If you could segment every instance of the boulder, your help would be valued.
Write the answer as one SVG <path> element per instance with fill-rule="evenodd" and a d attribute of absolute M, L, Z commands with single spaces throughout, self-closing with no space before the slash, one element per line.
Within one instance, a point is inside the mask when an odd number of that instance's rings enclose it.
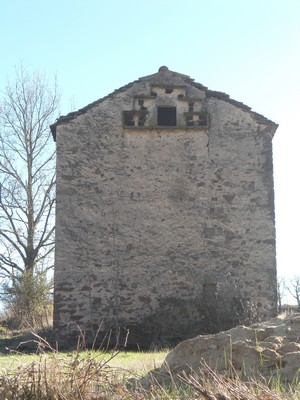
<path fill-rule="evenodd" d="M 181 342 L 171 351 L 167 355 L 161 367 L 151 372 L 146 379 L 153 377 L 161 383 L 169 381 L 178 375 L 187 374 L 201 370 L 201 365 L 207 364 L 212 369 L 221 373 L 238 373 L 241 377 L 250 378 L 258 374 L 267 377 L 280 375 L 280 379 L 289 382 L 295 382 L 300 376 L 300 313 L 288 316 L 274 318 L 266 322 L 254 324 L 249 327 L 243 326 L 238 326 L 227 331 L 209 335 L 202 335 Z"/>

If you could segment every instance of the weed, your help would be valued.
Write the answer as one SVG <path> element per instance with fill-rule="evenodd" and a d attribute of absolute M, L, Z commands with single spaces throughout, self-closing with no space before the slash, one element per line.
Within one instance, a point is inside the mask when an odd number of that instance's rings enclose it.
<path fill-rule="evenodd" d="M 28 363 L 22 364 L 17 368 L 3 370 L 0 376 L 0 398 L 8 400 L 119 400 L 224 400 L 252 400 L 256 399 L 267 400 L 295 400 L 300 398 L 298 381 L 286 386 L 279 377 L 268 382 L 261 376 L 247 380 L 239 375 L 231 366 L 230 354 L 223 354 L 231 372 L 227 374 L 219 374 L 203 362 L 199 371 L 186 372 L 178 376 L 171 376 L 168 384 L 162 383 L 159 377 L 154 375 L 148 380 L 148 384 L 144 386 L 142 376 L 146 371 L 158 365 L 157 358 L 161 360 L 165 353 L 138 353 L 122 352 L 115 350 L 102 352 L 98 351 L 81 351 L 80 346 L 72 353 L 62 353 L 52 348 L 46 340 L 36 336 L 41 353 Z M 135 384 L 129 384 L 133 377 Z M 19 354 L 16 358 L 21 359 Z"/>

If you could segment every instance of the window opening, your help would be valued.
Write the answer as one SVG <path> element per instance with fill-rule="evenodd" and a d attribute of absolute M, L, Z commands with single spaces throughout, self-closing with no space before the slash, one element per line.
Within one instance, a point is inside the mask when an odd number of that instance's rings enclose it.
<path fill-rule="evenodd" d="M 144 100 L 140 99 L 138 100 L 138 104 L 140 108 L 140 110 L 144 111 L 147 110 L 147 107 L 144 106 Z"/>
<path fill-rule="evenodd" d="M 160 126 L 176 126 L 176 107 L 158 107 L 157 110 L 157 125 Z"/>
<path fill-rule="evenodd" d="M 173 91 L 173 89 L 171 88 L 166 88 L 165 91 L 166 94 L 171 94 Z"/>
<path fill-rule="evenodd" d="M 134 126 L 133 113 L 124 113 L 124 120 L 125 126 Z"/>
<path fill-rule="evenodd" d="M 208 114 L 205 112 L 200 112 L 190 111 L 186 113 L 185 112 L 186 123 L 187 127 L 194 127 L 207 126 L 208 124 Z"/>
<path fill-rule="evenodd" d="M 188 110 L 189 112 L 193 112 L 194 110 L 194 103 L 193 102 L 189 102 L 188 106 Z"/>
<path fill-rule="evenodd" d="M 140 115 L 139 118 L 138 122 L 138 126 L 144 126 L 145 124 L 146 119 L 146 115 Z"/>
<path fill-rule="evenodd" d="M 188 127 L 193 126 L 194 126 L 194 122 L 192 117 L 191 117 L 187 119 L 186 123 Z"/>

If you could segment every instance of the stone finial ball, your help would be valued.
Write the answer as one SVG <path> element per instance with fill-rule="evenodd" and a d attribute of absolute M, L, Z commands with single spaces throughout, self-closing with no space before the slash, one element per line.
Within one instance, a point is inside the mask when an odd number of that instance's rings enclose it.
<path fill-rule="evenodd" d="M 168 71 L 169 70 L 167 66 L 161 66 L 158 71 L 159 72 Z"/>

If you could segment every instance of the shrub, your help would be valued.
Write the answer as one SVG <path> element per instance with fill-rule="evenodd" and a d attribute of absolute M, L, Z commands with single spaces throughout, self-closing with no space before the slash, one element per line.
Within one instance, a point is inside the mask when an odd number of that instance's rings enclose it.
<path fill-rule="evenodd" d="M 52 308 L 51 291 L 51 282 L 47 281 L 45 274 L 38 274 L 34 275 L 26 271 L 23 275 L 14 280 L 12 285 L 3 284 L 2 300 L 4 305 L 4 309 L 8 318 L 8 325 L 14 329 L 26 328 L 35 329 L 44 327 L 45 323 L 49 327 L 49 317 Z"/>

